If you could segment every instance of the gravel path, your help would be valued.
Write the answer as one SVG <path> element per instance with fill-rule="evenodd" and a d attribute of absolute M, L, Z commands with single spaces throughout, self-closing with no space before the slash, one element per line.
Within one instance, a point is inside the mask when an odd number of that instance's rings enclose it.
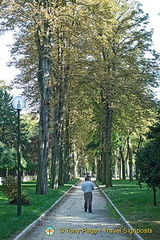
<path fill-rule="evenodd" d="M 116 220 L 111 217 L 108 209 L 106 200 L 98 188 L 96 186 L 93 192 L 93 213 L 84 212 L 84 202 L 83 193 L 81 190 L 81 186 L 84 181 L 80 181 L 76 187 L 75 185 L 71 191 L 50 213 L 50 214 L 43 218 L 41 222 L 34 228 L 24 237 L 21 237 L 20 240 L 25 240 L 23 239 L 32 240 L 78 240 L 86 239 L 89 240 L 104 240 L 108 239 L 113 240 L 131 240 L 135 239 L 131 234 L 125 233 L 127 228 L 123 224 L 120 220 Z M 47 233 L 45 233 L 45 228 Z M 54 229 L 53 231 L 52 226 Z"/>

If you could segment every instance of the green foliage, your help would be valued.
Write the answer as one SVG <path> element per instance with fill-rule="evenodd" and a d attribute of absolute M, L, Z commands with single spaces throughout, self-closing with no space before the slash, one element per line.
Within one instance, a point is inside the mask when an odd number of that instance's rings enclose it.
<path fill-rule="evenodd" d="M 18 198 L 18 187 L 17 187 L 18 185 L 17 180 L 12 176 L 8 176 L 3 182 L 3 186 L 2 190 L 5 196 L 7 197 L 10 204 L 17 204 Z M 22 191 L 21 194 L 21 201 L 23 205 L 30 205 L 29 199 L 28 198 L 26 194 Z"/>
<path fill-rule="evenodd" d="M 24 191 L 27 191 L 28 195 L 29 196 L 31 205 L 27 206 L 24 205 L 22 208 L 22 215 L 21 217 L 17 217 L 16 212 L 16 206 L 12 204 L 8 204 L 8 202 L 6 198 L 2 193 L 2 186 L 0 186 L 0 201 L 1 209 L 0 220 L 0 224 L 1 234 L 0 239 L 7 240 L 11 238 L 19 232 L 23 230 L 26 226 L 30 224 L 35 220 L 42 214 L 50 207 L 68 190 L 72 187 L 72 186 L 78 179 L 75 180 L 71 182 L 62 187 L 60 186 L 58 190 L 49 189 L 49 194 L 44 196 L 45 195 L 39 195 L 35 194 L 36 182 L 34 181 L 27 182 L 22 184 Z"/>
<path fill-rule="evenodd" d="M 156 187 L 160 188 L 160 156 L 159 143 L 158 145 L 155 141 L 151 141 L 153 142 L 150 142 L 138 153 L 137 158 L 137 165 L 139 172 L 139 180 L 141 182 L 139 183 L 144 182 L 151 188 Z"/>
<path fill-rule="evenodd" d="M 32 172 L 36 171 L 37 167 L 37 162 L 29 161 L 27 161 L 26 170 L 28 171 L 32 171 Z"/>
<path fill-rule="evenodd" d="M 126 135 L 135 132 L 138 134 L 145 129 L 144 124 L 144 119 L 148 117 L 148 109 L 153 107 L 153 102 L 151 100 L 151 86 L 155 86 L 158 77 L 157 66 L 157 55 L 154 53 L 151 59 L 146 59 L 146 51 L 151 52 L 150 47 L 152 43 L 152 32 L 146 31 L 148 16 L 141 11 L 140 6 L 136 1 L 93 0 L 83 1 L 53 1 L 49 0 L 45 1 L 24 1 L 14 1 L 8 0 L 1 3 L 1 29 L 14 29 L 16 33 L 15 42 L 12 48 L 12 63 L 21 70 L 21 74 L 14 81 L 16 85 L 23 85 L 25 96 L 35 107 L 38 112 L 37 106 L 42 105 L 41 112 L 45 117 L 44 119 L 40 118 L 40 130 L 47 129 L 46 134 L 48 137 L 49 126 L 54 136 L 58 136 L 53 132 L 59 131 L 62 142 L 61 146 L 67 146 L 64 142 L 64 131 L 69 128 L 68 141 L 73 145 L 67 150 L 77 152 L 81 159 L 84 159 L 84 150 L 86 145 L 89 150 L 90 158 L 96 154 L 101 154 L 102 150 L 102 137 L 105 146 L 104 152 L 108 150 L 106 146 L 112 145 L 104 142 L 105 139 L 111 139 L 109 134 L 105 136 L 106 129 L 117 131 L 126 139 Z M 26 136 L 22 136 L 22 148 L 25 159 L 29 162 L 33 159 L 36 161 L 38 157 L 33 153 L 38 150 L 33 143 L 37 143 L 37 138 L 29 133 L 25 132 Z M 43 144 L 42 137 L 39 142 L 43 147 L 46 146 L 45 155 L 40 152 L 39 157 L 46 156 L 42 162 L 47 161 L 48 157 L 48 149 L 49 143 Z M 109 116 L 110 121 L 107 125 L 107 112 L 109 112 L 106 107 L 108 104 L 113 112 L 113 116 Z M 67 109 L 69 109 L 69 126 L 64 126 Z M 90 133 L 94 129 L 98 129 L 99 132 L 91 139 Z M 49 93 L 45 100 L 41 98 Z M 50 122 L 43 126 L 48 118 Z M 57 105 L 59 112 L 54 111 Z M 43 73 L 46 81 L 41 81 L 43 77 Z M 56 158 L 62 162 L 59 156 Z M 62 129 L 57 129 L 58 125 Z M 45 64 L 41 61 L 46 60 Z M 62 149 L 64 153 L 66 149 Z M 40 97 L 40 90 L 42 93 Z"/>
<path fill-rule="evenodd" d="M 157 206 L 153 207 L 152 202 L 152 191 L 145 186 L 141 189 L 138 185 L 138 182 L 135 180 L 131 181 L 127 180 L 113 180 L 113 188 L 106 189 L 104 186 L 102 188 L 111 200 L 121 213 L 126 219 L 133 227 L 135 229 L 152 229 L 152 233 L 150 234 L 142 234 L 143 239 L 148 240 L 154 239 L 155 240 L 159 240 L 160 232 L 160 220 L 159 222 L 160 216 L 160 191 L 157 192 L 157 202 L 158 202 Z M 111 208 L 110 205 L 109 208 Z"/>
<path fill-rule="evenodd" d="M 7 168 L 11 169 L 15 167 L 16 166 L 17 154 L 15 149 L 11 149 L 7 147 L 6 146 L 6 145 L 1 142 L 0 143 L 0 169 L 7 169 Z"/>
<path fill-rule="evenodd" d="M 156 121 L 154 124 L 155 125 L 150 126 L 149 128 L 149 132 L 147 134 L 147 138 L 155 141 L 158 143 L 160 143 L 160 111 L 159 109 L 157 114 Z"/>
<path fill-rule="evenodd" d="M 27 169 L 26 170 L 35 170 L 38 156 L 38 147 L 39 143 L 38 138 L 39 138 L 38 125 L 38 121 L 37 117 L 32 114 L 23 114 L 23 115 L 21 118 L 21 145 L 23 156 L 26 161 L 27 166 L 23 166 Z M 32 168 L 31 166 L 32 164 Z"/>
<path fill-rule="evenodd" d="M 9 95 L 5 87 L 0 88 L 0 168 L 3 169 L 8 169 L 16 167 L 17 154 L 15 149 L 17 149 L 17 114 L 15 110 L 13 109 L 12 104 L 12 98 L 10 94 Z M 33 154 L 30 150 L 32 146 L 33 147 L 32 137 L 38 134 L 37 120 L 36 117 L 28 114 L 29 115 L 24 115 L 23 118 L 21 116 L 21 147 L 22 151 L 21 162 L 24 169 L 27 165 L 26 160 L 31 161 Z M 35 145 L 34 143 L 34 149 L 36 149 Z"/>
<path fill-rule="evenodd" d="M 12 99 L 11 95 L 7 93 L 7 91 L 3 89 L 0 89 L 0 141 L 7 145 L 5 146 L 12 147 L 16 148 L 16 141 L 17 125 L 17 121 L 16 112 L 13 108 L 11 103 Z"/>
<path fill-rule="evenodd" d="M 147 134 L 148 138 L 152 140 L 148 141 L 145 146 L 138 152 L 137 157 L 137 167 L 139 172 L 138 177 L 140 185 L 142 183 L 140 182 L 145 182 L 149 188 L 152 188 L 154 193 L 154 205 L 156 205 L 156 188 L 160 188 L 160 151 L 159 147 L 160 141 L 160 128 L 159 117 L 158 115 L 158 120 L 151 128 L 150 126 L 150 130 Z"/>

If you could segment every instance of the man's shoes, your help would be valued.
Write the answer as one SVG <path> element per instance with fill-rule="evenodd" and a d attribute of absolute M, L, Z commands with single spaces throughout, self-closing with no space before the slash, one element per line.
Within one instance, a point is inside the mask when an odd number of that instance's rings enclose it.
<path fill-rule="evenodd" d="M 92 213 L 92 211 L 89 211 L 89 213 Z"/>

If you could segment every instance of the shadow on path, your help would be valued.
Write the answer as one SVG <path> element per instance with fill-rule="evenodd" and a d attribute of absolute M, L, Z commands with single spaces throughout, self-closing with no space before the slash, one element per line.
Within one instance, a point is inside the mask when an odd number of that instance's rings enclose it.
<path fill-rule="evenodd" d="M 79 239 L 80 240 L 84 239 L 91 240 L 104 240 L 108 239 L 115 240 L 132 240 L 136 239 L 132 235 L 125 233 L 127 229 L 124 225 L 121 220 L 113 219 L 110 214 L 107 205 L 108 204 L 106 200 L 97 187 L 96 186 L 93 192 L 93 213 L 84 212 L 84 202 L 83 193 L 81 190 L 81 186 L 84 181 L 80 181 L 77 186 L 74 186 L 70 192 L 61 200 L 46 217 L 42 218 L 41 222 L 25 236 L 18 239 L 23 240 L 67 240 L 71 239 L 75 240 Z"/>

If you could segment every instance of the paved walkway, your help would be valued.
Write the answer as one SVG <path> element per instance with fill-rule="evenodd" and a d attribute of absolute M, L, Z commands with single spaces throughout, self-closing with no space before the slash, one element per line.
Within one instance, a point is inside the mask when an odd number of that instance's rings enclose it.
<path fill-rule="evenodd" d="M 93 192 L 93 213 L 84 212 L 84 204 L 83 193 L 81 190 L 81 186 L 84 181 L 80 181 L 77 186 L 74 186 L 70 193 L 53 209 L 47 217 L 44 217 L 40 223 L 30 232 L 24 237 L 21 237 L 20 240 L 70 240 L 80 240 L 84 239 L 91 240 L 131 240 L 136 239 L 131 235 L 123 232 L 127 229 L 120 220 L 116 220 L 111 217 L 108 209 L 106 200 L 98 188 L 96 186 Z M 52 236 L 52 228 L 50 231 L 48 227 L 53 227 L 55 231 Z M 49 235 L 49 237 L 45 232 L 46 227 Z"/>

